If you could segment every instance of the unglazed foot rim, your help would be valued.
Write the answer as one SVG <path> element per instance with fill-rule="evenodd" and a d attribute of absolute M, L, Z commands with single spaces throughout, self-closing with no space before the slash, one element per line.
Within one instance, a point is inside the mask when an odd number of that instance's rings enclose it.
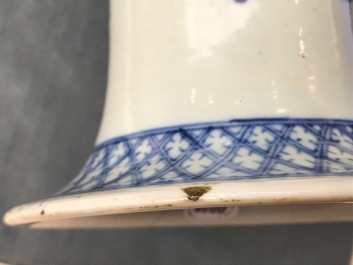
<path fill-rule="evenodd" d="M 204 182 L 145 187 L 95 192 L 57 197 L 18 206 L 7 212 L 4 216 L 5 224 L 12 226 L 74 218 L 130 213 L 197 208 L 231 206 L 237 205 L 282 204 L 353 202 L 353 177 L 337 177 L 309 178 L 303 179 L 259 180 L 223 182 Z"/>

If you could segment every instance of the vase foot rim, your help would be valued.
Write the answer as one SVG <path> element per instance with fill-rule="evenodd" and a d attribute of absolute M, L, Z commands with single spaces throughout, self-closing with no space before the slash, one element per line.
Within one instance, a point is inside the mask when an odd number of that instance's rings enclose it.
<path fill-rule="evenodd" d="M 59 224 L 61 220 L 115 215 L 122 216 L 128 214 L 165 211 L 172 212 L 176 210 L 216 207 L 254 206 L 265 205 L 306 204 L 353 202 L 353 177 L 321 177 L 305 178 L 256 180 L 217 182 L 201 182 L 133 188 L 103 191 L 56 197 L 17 206 L 8 211 L 3 218 L 4 223 L 11 226 L 48 222 Z"/>

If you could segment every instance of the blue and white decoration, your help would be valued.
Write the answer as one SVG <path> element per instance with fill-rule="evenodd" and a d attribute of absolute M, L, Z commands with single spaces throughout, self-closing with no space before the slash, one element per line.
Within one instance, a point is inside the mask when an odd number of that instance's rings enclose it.
<path fill-rule="evenodd" d="M 353 121 L 317 119 L 252 119 L 178 126 L 146 131 L 112 139 L 97 146 L 81 172 L 59 195 L 73 194 L 83 192 L 162 184 L 239 180 L 293 177 L 334 176 L 353 176 Z"/>

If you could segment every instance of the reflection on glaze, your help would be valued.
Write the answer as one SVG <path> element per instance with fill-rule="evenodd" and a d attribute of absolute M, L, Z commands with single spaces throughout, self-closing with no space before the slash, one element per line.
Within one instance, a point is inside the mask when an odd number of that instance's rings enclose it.
<path fill-rule="evenodd" d="M 306 58 L 307 56 L 304 42 L 303 37 L 303 30 L 300 26 L 299 33 L 299 38 L 300 36 L 299 45 L 299 54 L 302 58 Z"/>

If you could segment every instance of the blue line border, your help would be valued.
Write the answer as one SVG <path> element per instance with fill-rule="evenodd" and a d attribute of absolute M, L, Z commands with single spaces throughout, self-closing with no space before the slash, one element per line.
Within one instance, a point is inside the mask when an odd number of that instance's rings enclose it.
<path fill-rule="evenodd" d="M 313 122 L 323 124 L 347 125 L 347 123 L 352 124 L 353 120 L 345 119 L 336 119 L 314 118 L 295 118 L 284 117 L 280 118 L 267 118 L 233 119 L 226 121 L 192 123 L 188 124 L 168 126 L 151 129 L 144 130 L 133 133 L 120 136 L 109 139 L 100 143 L 94 147 L 93 151 L 97 151 L 111 144 L 125 140 L 138 137 L 144 137 L 148 135 L 158 134 L 164 132 L 172 131 L 180 129 L 195 129 L 209 127 L 215 127 L 220 126 L 229 127 L 234 125 L 238 123 L 242 125 L 247 124 L 251 125 L 255 123 L 261 125 L 270 122 L 280 122 L 284 124 L 294 124 L 311 123 Z"/>

